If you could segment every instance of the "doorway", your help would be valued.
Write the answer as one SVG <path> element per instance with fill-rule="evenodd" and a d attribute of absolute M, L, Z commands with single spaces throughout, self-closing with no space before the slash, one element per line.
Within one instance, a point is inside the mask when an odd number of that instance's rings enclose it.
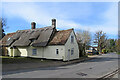
<path fill-rule="evenodd" d="M 70 49 L 68 49 L 68 62 L 70 59 Z"/>

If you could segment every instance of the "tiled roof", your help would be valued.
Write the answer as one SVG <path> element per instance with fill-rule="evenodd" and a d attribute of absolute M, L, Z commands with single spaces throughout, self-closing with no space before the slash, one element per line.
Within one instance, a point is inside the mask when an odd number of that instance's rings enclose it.
<path fill-rule="evenodd" d="M 50 42 L 49 45 L 61 45 L 65 44 L 69 37 L 71 32 L 72 32 L 73 29 L 67 29 L 69 30 L 64 30 L 58 31 L 56 32 L 54 37 L 53 38 Z"/>
<path fill-rule="evenodd" d="M 15 33 L 16 32 L 12 33 L 8 33 L 8 34 L 4 36 L 5 37 L 1 39 L 0 42 L 0 46 L 5 46 L 7 41 L 11 38 L 9 37 L 12 37 Z"/>

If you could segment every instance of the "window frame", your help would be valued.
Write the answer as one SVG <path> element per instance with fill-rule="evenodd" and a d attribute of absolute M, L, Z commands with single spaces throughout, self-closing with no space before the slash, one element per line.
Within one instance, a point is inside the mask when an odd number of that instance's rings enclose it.
<path fill-rule="evenodd" d="M 32 55 L 37 55 L 37 49 L 32 49 Z"/>

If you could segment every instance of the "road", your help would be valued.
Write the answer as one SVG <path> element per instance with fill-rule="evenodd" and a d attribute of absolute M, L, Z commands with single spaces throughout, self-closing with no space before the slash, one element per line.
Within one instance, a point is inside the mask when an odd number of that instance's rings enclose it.
<path fill-rule="evenodd" d="M 104 54 L 99 56 L 94 59 L 92 59 L 88 61 L 86 61 L 79 63 L 65 66 L 57 67 L 42 68 L 35 70 L 22 72 L 18 73 L 3 75 L 3 78 L 98 78 L 104 76 L 104 75 L 113 71 L 117 69 L 118 67 L 118 59 L 119 59 L 117 54 L 113 53 L 109 53 L 111 54 Z M 117 75 L 116 78 L 118 77 Z"/>

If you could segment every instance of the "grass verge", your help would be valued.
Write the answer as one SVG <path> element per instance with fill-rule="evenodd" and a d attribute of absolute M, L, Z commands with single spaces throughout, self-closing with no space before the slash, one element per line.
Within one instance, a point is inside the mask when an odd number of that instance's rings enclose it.
<path fill-rule="evenodd" d="M 43 62 L 41 63 L 46 62 L 51 62 L 53 60 L 47 60 L 43 59 L 45 60 L 39 58 L 35 58 L 25 57 L 12 57 L 4 56 L 0 56 L 1 59 L 2 57 L 2 64 L 15 64 L 28 63 L 36 63 Z"/>
<path fill-rule="evenodd" d="M 120 52 L 117 52 L 118 55 L 120 55 Z"/>

